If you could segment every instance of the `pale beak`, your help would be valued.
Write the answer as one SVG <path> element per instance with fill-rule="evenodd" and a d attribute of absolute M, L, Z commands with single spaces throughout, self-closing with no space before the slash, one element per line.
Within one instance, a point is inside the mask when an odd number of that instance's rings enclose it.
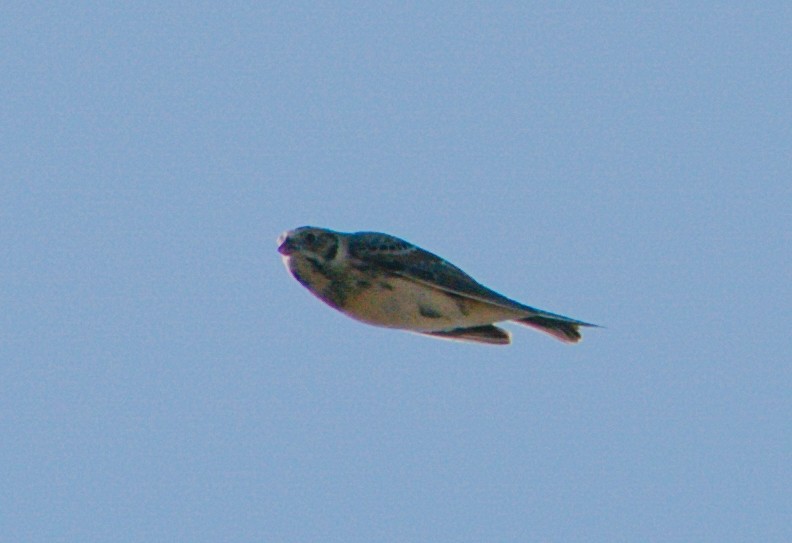
<path fill-rule="evenodd" d="M 278 252 L 283 255 L 287 256 L 293 253 L 296 249 L 288 236 L 289 232 L 285 232 L 280 235 L 277 241 L 278 245 Z"/>

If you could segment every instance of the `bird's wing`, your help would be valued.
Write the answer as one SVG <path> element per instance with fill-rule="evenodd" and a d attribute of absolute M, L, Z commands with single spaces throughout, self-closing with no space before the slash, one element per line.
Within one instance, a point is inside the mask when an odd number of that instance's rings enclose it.
<path fill-rule="evenodd" d="M 459 268 L 441 258 L 406 241 L 387 234 L 371 232 L 358 232 L 349 237 L 349 254 L 355 266 L 361 269 L 371 269 L 383 271 L 406 278 L 449 293 L 504 307 L 538 315 L 548 315 L 546 312 L 518 303 L 482 285 Z"/>

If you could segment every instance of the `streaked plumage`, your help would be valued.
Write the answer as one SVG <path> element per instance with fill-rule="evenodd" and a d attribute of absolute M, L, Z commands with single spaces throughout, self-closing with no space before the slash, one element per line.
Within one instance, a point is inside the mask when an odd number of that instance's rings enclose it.
<path fill-rule="evenodd" d="M 527 306 L 506 297 L 480 284 L 456 266 L 433 254 L 398 238 L 386 234 L 372 232 L 342 233 L 316 227 L 302 227 L 283 233 L 278 239 L 278 249 L 289 272 L 313 294 L 332 307 L 359 321 L 378 326 L 406 330 L 441 338 L 495 344 L 510 344 L 509 332 L 493 325 L 502 321 L 512 321 L 538 329 L 564 342 L 573 343 L 581 339 L 578 327 L 594 325 Z"/>

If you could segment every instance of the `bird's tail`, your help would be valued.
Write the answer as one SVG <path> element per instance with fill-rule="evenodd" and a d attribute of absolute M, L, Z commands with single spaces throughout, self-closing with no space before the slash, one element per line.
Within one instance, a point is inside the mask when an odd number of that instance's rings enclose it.
<path fill-rule="evenodd" d="M 582 326 L 596 327 L 596 325 L 574 320 L 565 320 L 563 317 L 557 318 L 546 316 L 533 316 L 516 320 L 514 322 L 529 326 L 546 333 L 565 343 L 578 343 L 582 338 L 579 329 Z"/>

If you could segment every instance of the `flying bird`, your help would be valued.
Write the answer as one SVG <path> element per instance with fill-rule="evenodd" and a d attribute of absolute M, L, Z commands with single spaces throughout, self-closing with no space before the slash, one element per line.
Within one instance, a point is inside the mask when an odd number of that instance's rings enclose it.
<path fill-rule="evenodd" d="M 567 343 L 576 343 L 582 338 L 578 328 L 595 325 L 531 307 L 510 299 L 482 285 L 456 266 L 438 256 L 397 237 L 377 232 L 343 233 L 321 228 L 305 226 L 283 233 L 278 239 L 278 249 L 290 274 L 314 295 L 333 308 L 359 321 L 381 327 L 406 330 L 438 338 L 502 345 L 511 343 L 509 332 L 493 324 L 502 321 L 511 321 L 532 327 Z"/>

